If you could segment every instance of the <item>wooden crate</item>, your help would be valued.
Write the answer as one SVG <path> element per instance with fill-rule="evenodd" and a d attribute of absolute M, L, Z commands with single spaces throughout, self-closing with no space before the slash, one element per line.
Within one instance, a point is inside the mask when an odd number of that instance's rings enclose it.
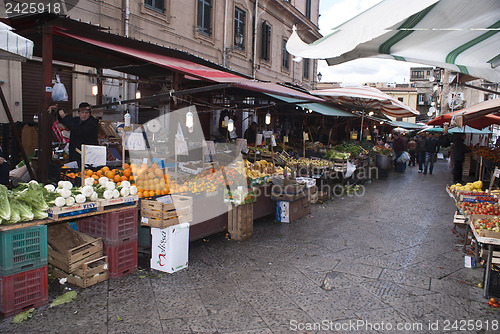
<path fill-rule="evenodd" d="M 55 207 L 49 208 L 47 211 L 49 218 L 56 219 L 61 217 L 72 216 L 86 213 L 99 210 L 99 202 L 87 202 L 82 204 L 75 204 L 71 206 Z"/>
<path fill-rule="evenodd" d="M 192 207 L 193 200 L 191 196 L 172 195 L 173 203 L 167 203 L 167 204 L 154 200 L 141 200 L 141 226 L 148 226 L 162 229 L 171 226 L 187 222 L 191 222 L 193 218 Z"/>
<path fill-rule="evenodd" d="M 466 221 L 466 217 L 457 212 L 455 212 L 454 219 L 453 218 L 453 223 L 457 226 L 461 227 L 465 227 L 467 225 Z"/>
<path fill-rule="evenodd" d="M 103 256 L 98 258 L 84 263 L 77 269 L 73 273 L 69 274 L 60 269 L 56 267 L 52 267 L 52 275 L 57 278 L 66 278 L 67 282 L 78 286 L 84 288 L 91 286 L 104 281 L 109 278 L 108 264 L 108 256 Z"/>
<path fill-rule="evenodd" d="M 228 231 L 231 237 L 231 240 L 243 240 L 247 239 L 251 237 L 253 233 L 253 203 L 247 203 L 249 204 L 240 205 L 232 208 L 228 213 Z"/>
<path fill-rule="evenodd" d="M 129 196 L 110 199 L 99 199 L 97 200 L 99 204 L 98 207 L 98 211 L 103 211 L 109 209 L 121 207 L 133 206 L 138 204 L 138 199 L 139 199 L 137 195 L 133 195 Z"/>
<path fill-rule="evenodd" d="M 103 253 L 103 244 L 100 238 L 96 239 L 74 230 L 66 223 L 48 226 L 48 263 L 68 273 L 73 273 L 84 263 L 102 257 Z"/>

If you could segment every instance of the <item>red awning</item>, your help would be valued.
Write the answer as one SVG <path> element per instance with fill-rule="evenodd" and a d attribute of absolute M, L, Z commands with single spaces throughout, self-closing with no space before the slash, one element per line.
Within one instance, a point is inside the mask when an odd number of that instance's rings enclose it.
<path fill-rule="evenodd" d="M 61 30 L 57 29 L 54 34 L 81 41 L 106 49 L 117 52 L 161 66 L 184 74 L 188 76 L 212 82 L 223 83 L 229 83 L 236 87 L 266 93 L 303 99 L 310 101 L 322 102 L 323 99 L 286 87 L 276 84 L 259 82 L 251 80 L 226 72 L 212 68 L 186 60 L 176 58 L 155 53 L 97 40 L 65 32 Z"/>

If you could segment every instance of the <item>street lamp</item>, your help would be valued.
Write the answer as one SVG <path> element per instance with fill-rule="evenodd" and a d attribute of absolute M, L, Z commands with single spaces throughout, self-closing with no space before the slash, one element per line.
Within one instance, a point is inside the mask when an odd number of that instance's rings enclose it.
<path fill-rule="evenodd" d="M 269 112 L 268 112 L 265 117 L 265 124 L 268 125 L 271 123 L 271 116 Z"/>
<path fill-rule="evenodd" d="M 318 72 L 317 77 L 319 83 L 322 79 L 322 75 L 323 76 L 321 73 L 322 72 Z"/>
<path fill-rule="evenodd" d="M 235 35 L 235 46 L 240 49 L 244 48 L 243 47 L 244 38 L 243 34 L 242 34 L 238 31 Z"/>

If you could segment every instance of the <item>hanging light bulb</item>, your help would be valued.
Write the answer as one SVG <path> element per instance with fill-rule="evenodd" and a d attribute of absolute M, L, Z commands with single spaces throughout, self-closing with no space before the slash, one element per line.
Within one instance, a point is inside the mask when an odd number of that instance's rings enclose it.
<path fill-rule="evenodd" d="M 265 124 L 268 125 L 271 123 L 271 116 L 269 112 L 268 112 L 265 117 Z"/>
<path fill-rule="evenodd" d="M 136 99 L 140 99 L 141 97 L 141 92 L 140 91 L 136 91 L 135 96 Z"/>
<path fill-rule="evenodd" d="M 189 112 L 186 113 L 186 126 L 188 129 L 188 130 L 193 128 L 194 124 L 194 118 L 193 113 L 189 111 Z"/>
<path fill-rule="evenodd" d="M 92 95 L 96 96 L 98 93 L 98 87 L 97 85 L 93 85 L 92 88 Z"/>
<path fill-rule="evenodd" d="M 383 124 L 385 123 L 382 121 L 380 121 L 381 126 Z"/>
<path fill-rule="evenodd" d="M 229 126 L 228 125 L 229 117 L 227 116 L 225 116 L 223 120 L 222 126 L 225 127 Z"/>
<path fill-rule="evenodd" d="M 232 132 L 234 129 L 234 121 L 231 119 L 229 119 L 227 124 L 227 128 L 228 132 Z"/>
<path fill-rule="evenodd" d="M 375 113 L 372 111 L 371 111 L 367 114 L 370 116 L 371 116 Z"/>

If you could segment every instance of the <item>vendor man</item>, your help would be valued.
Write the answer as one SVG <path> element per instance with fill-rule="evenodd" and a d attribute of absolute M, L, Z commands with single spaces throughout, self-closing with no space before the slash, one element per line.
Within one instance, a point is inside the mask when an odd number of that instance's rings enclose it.
<path fill-rule="evenodd" d="M 250 145 L 255 145 L 256 143 L 256 139 L 257 135 L 258 125 L 256 122 L 252 122 L 249 128 L 245 131 L 244 136 L 244 137 L 247 141 L 247 144 Z"/>
<path fill-rule="evenodd" d="M 73 117 L 65 113 L 62 109 L 58 109 L 58 118 L 62 124 L 66 126 L 70 132 L 69 155 L 69 161 L 77 161 L 79 165 L 81 161 L 81 155 L 75 149 L 81 150 L 81 144 L 90 145 L 99 145 L 98 140 L 98 129 L 99 121 L 91 115 L 91 110 L 90 105 L 86 102 L 80 103 L 78 113 L 79 117 Z M 57 110 L 55 106 L 51 106 L 48 111 Z"/>

